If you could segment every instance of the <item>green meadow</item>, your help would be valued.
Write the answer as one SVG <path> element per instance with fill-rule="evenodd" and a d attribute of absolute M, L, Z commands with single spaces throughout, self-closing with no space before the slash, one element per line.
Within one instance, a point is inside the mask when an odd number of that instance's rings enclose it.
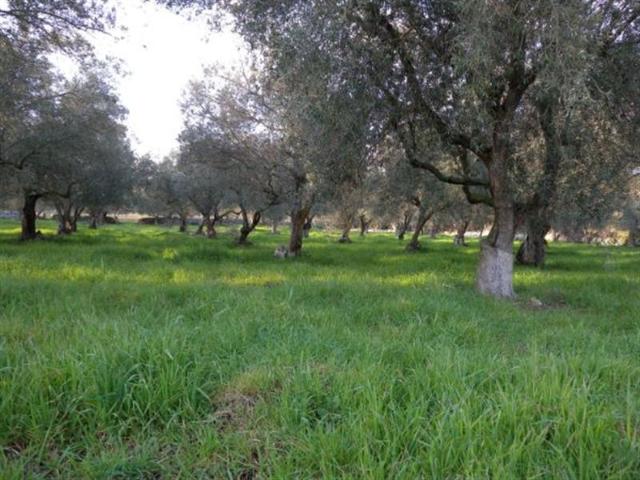
<path fill-rule="evenodd" d="M 159 227 L 115 225 L 62 238 L 53 236 L 54 223 L 40 222 L 48 238 L 28 243 L 18 241 L 18 223 L 0 222 L 0 478 L 129 479 L 252 479 L 275 478 L 456 479 L 636 479 L 640 478 L 640 250 L 552 243 L 545 269 L 516 268 L 517 301 L 501 301 L 479 296 L 472 289 L 479 244 L 456 249 L 448 236 L 424 241 L 425 251 L 405 254 L 402 243 L 389 234 L 373 233 L 348 245 L 337 244 L 338 234 L 314 231 L 305 244 L 303 257 L 283 261 L 272 258 L 274 247 L 287 242 L 287 233 L 256 232 L 249 247 L 234 247 L 231 232 L 223 229 L 218 239 L 210 240 Z"/>

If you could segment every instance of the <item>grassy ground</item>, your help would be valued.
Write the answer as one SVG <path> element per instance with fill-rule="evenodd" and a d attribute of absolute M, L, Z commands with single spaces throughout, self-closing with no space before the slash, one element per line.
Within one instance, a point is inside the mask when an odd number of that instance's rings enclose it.
<path fill-rule="evenodd" d="M 640 478 L 640 252 L 624 249 L 552 244 L 545 271 L 518 268 L 515 280 L 519 301 L 507 302 L 478 297 L 472 287 L 478 245 L 456 250 L 445 237 L 428 243 L 427 252 L 407 255 L 393 236 L 375 233 L 350 245 L 337 245 L 335 236 L 315 232 L 306 244 L 304 258 L 282 262 L 271 258 L 275 246 L 286 242 L 286 234 L 256 233 L 253 247 L 234 247 L 228 234 L 212 241 L 154 227 L 115 226 L 27 244 L 16 241 L 17 224 L 5 222 L 0 225 L 0 478 L 439 478 Z M 538 297 L 546 306 L 536 309 L 528 299 Z"/>

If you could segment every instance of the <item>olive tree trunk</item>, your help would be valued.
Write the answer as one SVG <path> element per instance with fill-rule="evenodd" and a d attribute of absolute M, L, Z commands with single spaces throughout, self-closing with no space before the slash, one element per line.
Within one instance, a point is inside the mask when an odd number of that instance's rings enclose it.
<path fill-rule="evenodd" d="M 196 229 L 195 235 L 201 235 L 204 233 L 204 229 L 206 220 L 205 221 L 205 217 L 203 214 L 203 218 L 202 220 L 198 226 L 197 231 Z"/>
<path fill-rule="evenodd" d="M 180 217 L 179 232 L 184 233 L 186 233 L 188 229 L 187 222 L 187 216 L 181 214 Z"/>
<path fill-rule="evenodd" d="M 350 236 L 351 226 L 347 227 L 345 226 L 342 230 L 341 235 L 338 241 L 340 243 L 352 243 Z"/>
<path fill-rule="evenodd" d="M 92 229 L 97 229 L 103 218 L 104 213 L 100 210 L 96 210 L 98 211 L 91 211 L 90 214 L 90 219 L 89 228 Z"/>
<path fill-rule="evenodd" d="M 77 232 L 77 227 L 78 221 L 81 215 L 84 210 L 85 209 L 80 207 L 76 207 L 73 209 L 73 213 L 71 217 L 71 222 L 72 232 Z"/>
<path fill-rule="evenodd" d="M 56 203 L 56 208 L 58 216 L 58 235 L 67 235 L 73 233 L 73 228 L 71 214 L 71 204 L 61 201 Z"/>
<path fill-rule="evenodd" d="M 249 236 L 255 229 L 260 222 L 262 215 L 260 211 L 254 212 L 250 220 L 247 211 L 242 208 L 241 214 L 243 222 L 239 235 L 236 241 L 237 245 L 247 245 Z"/>
<path fill-rule="evenodd" d="M 459 225 L 457 229 L 456 234 L 453 241 L 455 246 L 467 246 L 465 239 L 466 232 L 470 223 L 470 220 L 463 220 Z"/>
<path fill-rule="evenodd" d="M 404 237 L 410 226 L 413 215 L 413 211 L 407 209 L 403 214 L 403 218 L 401 222 L 396 226 L 396 233 L 399 240 L 404 240 Z"/>
<path fill-rule="evenodd" d="M 24 202 L 22 211 L 21 230 L 21 240 L 32 240 L 37 238 L 38 234 L 36 227 L 36 221 L 37 217 L 36 208 L 36 204 L 41 195 L 26 193 L 24 197 Z"/>
<path fill-rule="evenodd" d="M 558 100 L 554 98 L 546 98 L 538 103 L 539 119 L 545 142 L 545 158 L 543 174 L 536 188 L 535 194 L 524 210 L 525 239 L 517 252 L 516 261 L 520 264 L 540 267 L 544 265 L 546 253 L 545 235 L 550 231 L 551 205 L 556 192 L 557 178 L 562 157 L 561 142 L 556 123 L 555 114 Z"/>
<path fill-rule="evenodd" d="M 476 288 L 481 293 L 500 298 L 512 298 L 515 294 L 513 288 L 513 248 L 515 217 L 515 207 L 508 183 L 506 163 L 507 156 L 506 147 L 496 152 L 489 168 L 490 179 L 494 202 L 494 221 L 487 239 L 481 242 L 481 252 L 476 277 Z"/>
<path fill-rule="evenodd" d="M 215 228 L 215 220 L 213 219 L 208 215 L 204 217 L 204 222 L 206 229 L 206 236 L 208 239 L 217 238 L 217 232 Z"/>
<path fill-rule="evenodd" d="M 210 214 L 206 213 L 201 214 L 203 217 L 196 231 L 195 235 L 204 235 L 208 238 L 215 238 L 217 235 L 214 225 L 215 221 L 211 219 Z"/>
<path fill-rule="evenodd" d="M 365 215 L 361 215 L 359 216 L 360 226 L 360 236 L 365 236 L 365 234 L 369 232 L 368 231 L 371 221 L 370 219 L 367 219 Z"/>
<path fill-rule="evenodd" d="M 629 235 L 627 241 L 627 245 L 631 247 L 636 247 L 640 246 L 640 223 L 637 218 L 634 218 L 631 223 L 629 230 Z"/>
<path fill-rule="evenodd" d="M 406 248 L 407 251 L 419 251 L 422 247 L 421 243 L 419 242 L 419 238 L 426 224 L 431 218 L 433 215 L 433 210 L 428 210 L 421 206 L 419 210 L 418 218 L 416 223 L 415 228 L 410 241 Z"/>
<path fill-rule="evenodd" d="M 304 223 L 303 228 L 303 236 L 304 238 L 308 238 L 313 225 L 313 216 L 308 216 Z"/>
<path fill-rule="evenodd" d="M 546 220 L 545 215 L 538 216 L 536 215 L 529 215 L 525 220 L 525 238 L 520 246 L 516 255 L 516 260 L 519 264 L 540 267 L 544 265 L 546 254 L 546 246 L 545 237 L 550 229 L 550 225 Z"/>
<path fill-rule="evenodd" d="M 289 256 L 300 256 L 302 249 L 306 222 L 310 208 L 307 206 L 291 211 L 291 230 L 288 251 Z"/>
<path fill-rule="evenodd" d="M 510 298 L 514 296 L 513 283 L 513 255 L 512 251 L 513 239 L 513 225 L 514 215 L 513 208 L 506 207 L 495 210 L 494 224 L 488 238 L 481 243 L 481 251 L 476 280 L 476 287 L 479 292 L 501 298 Z"/>

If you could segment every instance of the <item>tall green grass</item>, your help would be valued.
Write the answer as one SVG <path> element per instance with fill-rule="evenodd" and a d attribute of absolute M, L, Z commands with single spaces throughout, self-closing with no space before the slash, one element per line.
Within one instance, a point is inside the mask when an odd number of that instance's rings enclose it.
<path fill-rule="evenodd" d="M 213 241 L 160 228 L 122 225 L 29 243 L 17 242 L 18 225 L 0 222 L 0 478 L 41 478 L 451 478 L 640 478 L 640 252 L 631 249 L 552 244 L 545 270 L 518 268 L 514 282 L 520 298 L 512 303 L 478 296 L 472 289 L 478 243 L 464 250 L 453 247 L 448 237 L 426 242 L 426 251 L 407 255 L 401 242 L 386 234 L 372 234 L 349 245 L 336 244 L 337 235 L 313 232 L 300 259 L 275 260 L 271 253 L 287 236 L 258 231 L 250 247 L 234 247 L 229 231 Z M 545 306 L 536 308 L 529 298 L 540 299 Z"/>

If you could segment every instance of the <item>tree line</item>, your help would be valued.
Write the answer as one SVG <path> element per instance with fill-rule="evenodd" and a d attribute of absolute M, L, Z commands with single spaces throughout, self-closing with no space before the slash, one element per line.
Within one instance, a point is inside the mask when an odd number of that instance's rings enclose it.
<path fill-rule="evenodd" d="M 335 152 L 325 150 L 322 161 L 349 182 L 353 166 L 379 146 L 392 142 L 412 168 L 427 172 L 440 182 L 459 186 L 469 203 L 487 205 L 493 212 L 493 227 L 483 244 L 475 283 L 480 292 L 500 297 L 513 297 L 513 247 L 516 229 L 523 229 L 527 236 L 516 258 L 522 263 L 543 265 L 546 235 L 555 219 L 582 223 L 580 215 L 597 222 L 601 210 L 625 189 L 637 163 L 638 103 L 640 96 L 640 6 L 634 1 L 568 0 L 527 2 L 504 0 L 494 2 L 393 0 L 292 0 L 270 4 L 257 0 L 167 0 L 173 7 L 215 8 L 234 19 L 235 27 L 253 48 L 262 91 L 280 93 L 287 108 L 313 118 L 312 124 L 327 119 L 330 126 L 301 134 L 302 144 L 312 150 L 316 133 L 338 128 L 323 145 L 331 147 L 332 139 L 347 140 Z M 392 162 L 382 160 L 382 169 Z"/>
<path fill-rule="evenodd" d="M 218 223 L 233 215 L 241 221 L 237 242 L 245 245 L 254 229 L 267 218 L 274 224 L 288 216 L 291 227 L 287 255 L 298 256 L 315 217 L 330 216 L 346 244 L 354 224 L 364 232 L 372 222 L 395 226 L 400 239 L 413 227 L 407 249 L 421 249 L 419 236 L 428 223 L 456 229 L 455 243 L 462 246 L 468 225 L 492 225 L 481 247 L 475 286 L 480 292 L 499 297 L 512 297 L 513 262 L 540 267 L 544 264 L 547 234 L 553 229 L 571 240 L 582 240 L 612 224 L 629 229 L 629 244 L 639 243 L 638 135 L 640 124 L 640 8 L 635 1 L 544 0 L 533 2 L 503 0 L 495 2 L 376 0 L 292 0 L 272 4 L 256 0 L 164 0 L 172 8 L 194 7 L 230 18 L 251 49 L 249 63 L 240 71 L 207 70 L 190 84 L 181 103 L 184 121 L 177 151 L 158 164 L 133 154 L 122 123 L 126 113 L 113 91 L 110 66 L 97 62 L 79 32 L 104 29 L 113 17 L 90 2 L 67 0 L 53 13 L 46 2 L 11 2 L 1 17 L 0 164 L 3 196 L 22 199 L 22 238 L 36 238 L 36 203 L 41 199 L 56 206 L 61 233 L 72 232 L 82 211 L 90 214 L 94 227 L 107 211 L 123 209 L 179 218 L 182 231 L 194 212 L 203 218 L 199 231 L 214 239 Z M 57 78 L 46 56 L 55 49 L 70 52 L 82 66 L 76 79 Z M 512 253 L 517 232 L 524 236 L 516 255 Z"/>

